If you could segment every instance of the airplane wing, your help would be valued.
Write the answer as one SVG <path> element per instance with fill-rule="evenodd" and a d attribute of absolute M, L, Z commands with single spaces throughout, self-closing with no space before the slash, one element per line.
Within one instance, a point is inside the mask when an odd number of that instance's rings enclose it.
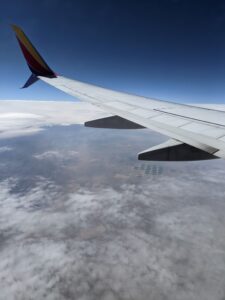
<path fill-rule="evenodd" d="M 41 80 L 68 94 L 93 105 L 110 114 L 110 116 L 87 122 L 86 126 L 106 128 L 122 128 L 126 129 L 147 128 L 158 132 L 171 138 L 167 142 L 144 151 L 139 154 L 138 158 L 144 160 L 164 160 L 168 161 L 197 160 L 217 158 L 225 158 L 225 112 L 217 107 L 203 107 L 192 105 L 182 104 L 158 100 L 124 93 L 89 84 L 57 75 L 47 64 L 40 55 L 20 28 L 16 26 L 12 26 L 15 32 L 25 58 L 32 73 L 32 75 L 23 87 L 27 87 L 38 80 Z"/>

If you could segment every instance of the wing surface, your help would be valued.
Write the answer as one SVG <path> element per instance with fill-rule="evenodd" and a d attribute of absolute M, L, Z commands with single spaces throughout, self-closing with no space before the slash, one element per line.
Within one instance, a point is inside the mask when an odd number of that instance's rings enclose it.
<path fill-rule="evenodd" d="M 191 149 L 199 149 L 201 153 L 202 158 L 202 151 L 209 154 L 207 157 L 216 157 L 225 158 L 225 112 L 217 107 L 213 107 L 190 105 L 170 102 L 133 95 L 112 90 L 60 76 L 53 72 L 30 42 L 21 29 L 14 26 L 15 31 L 24 55 L 32 72 L 31 85 L 35 77 L 60 90 L 78 99 L 88 102 L 113 116 L 117 116 L 120 119 L 127 120 L 135 124 L 158 132 L 169 137 L 176 142 L 191 146 Z M 180 151 L 188 151 L 188 147 L 173 146 Z"/>
<path fill-rule="evenodd" d="M 225 158 L 225 112 L 223 111 L 191 105 L 181 104 L 158 100 L 132 95 L 111 90 L 59 76 L 55 78 L 48 78 L 40 76 L 39 78 L 49 84 L 81 100 L 86 101 L 114 115 L 116 115 L 145 127 L 156 131 L 169 137 L 207 152 L 216 156 Z"/>

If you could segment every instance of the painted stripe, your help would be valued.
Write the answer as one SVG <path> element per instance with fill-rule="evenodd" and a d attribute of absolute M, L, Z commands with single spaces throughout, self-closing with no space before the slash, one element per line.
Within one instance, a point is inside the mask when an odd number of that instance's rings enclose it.
<path fill-rule="evenodd" d="M 33 57 L 24 46 L 19 40 L 19 42 L 20 46 L 22 50 L 28 65 L 33 73 L 38 73 L 39 75 L 43 74 L 48 75 L 52 75 L 53 72 L 49 69 L 44 68 L 40 63 L 33 58 Z"/>
<path fill-rule="evenodd" d="M 32 44 L 22 30 L 18 27 L 14 25 L 12 25 L 14 32 L 15 30 L 16 36 L 24 56 L 31 71 L 33 73 L 38 76 L 44 76 L 52 78 L 57 76 L 56 75 L 47 64 Z"/>
<path fill-rule="evenodd" d="M 47 64 L 42 58 L 39 54 L 38 52 L 29 40 L 28 38 L 21 29 L 16 26 L 13 25 L 13 28 L 19 41 L 20 41 L 31 54 L 43 67 L 48 68 L 48 66 Z"/>

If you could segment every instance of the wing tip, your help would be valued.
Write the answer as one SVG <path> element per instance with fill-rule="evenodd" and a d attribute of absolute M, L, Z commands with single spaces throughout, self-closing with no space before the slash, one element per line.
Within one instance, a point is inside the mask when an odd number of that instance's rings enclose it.
<path fill-rule="evenodd" d="M 20 35 L 18 34 L 23 33 L 22 29 L 18 26 L 14 24 L 10 24 L 10 25 L 12 29 L 18 38 L 18 35 Z"/>
<path fill-rule="evenodd" d="M 58 75 L 52 70 L 41 56 L 37 50 L 25 34 L 23 30 L 18 26 L 14 24 L 11 24 L 12 30 L 14 31 L 19 44 L 22 51 L 25 59 L 33 75 L 40 76 L 51 78 L 55 78 Z"/>

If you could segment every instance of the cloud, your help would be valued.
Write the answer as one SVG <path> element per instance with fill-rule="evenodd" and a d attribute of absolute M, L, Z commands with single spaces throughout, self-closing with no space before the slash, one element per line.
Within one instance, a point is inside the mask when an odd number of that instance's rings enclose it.
<path fill-rule="evenodd" d="M 207 162 L 171 163 L 139 162 L 136 158 L 136 153 L 159 141 L 159 136 L 146 130 L 134 131 L 96 130 L 80 126 L 56 127 L 52 126 L 38 135 L 0 141 L 0 163 L 1 167 L 0 196 L 0 276 L 1 288 L 0 299 L 87 299 L 91 300 L 100 299 L 108 300 L 117 299 L 160 299 L 174 300 L 211 299 L 220 300 L 225 294 L 224 284 L 225 264 L 225 243 L 224 230 L 225 222 L 224 181 L 225 169 L 223 160 Z"/>
<path fill-rule="evenodd" d="M 65 192 L 63 187 L 44 177 L 36 177 L 36 185 L 25 193 L 15 193 L 14 189 L 18 182 L 18 178 L 12 177 L 1 182 L 0 207 L 1 212 L 0 227 L 0 272 L 1 290 L 0 299 L 135 299 L 196 299 L 196 294 L 198 299 L 221 299 L 225 292 L 223 279 L 225 274 L 224 257 L 225 250 L 224 227 L 225 223 L 224 212 L 223 190 L 219 185 L 223 180 L 219 178 L 214 195 L 216 202 L 209 196 L 209 191 L 215 183 L 210 178 L 211 173 L 200 182 L 196 182 L 195 176 L 204 175 L 204 170 L 199 169 L 198 174 L 193 175 L 189 182 L 185 175 L 178 178 L 173 173 L 169 178 L 164 173 L 156 180 L 149 180 L 147 176 L 139 183 L 130 183 L 128 179 L 121 179 L 120 191 L 108 186 L 72 188 Z M 190 190 L 188 188 L 193 179 L 195 182 Z M 199 199 L 199 188 L 202 192 L 201 198 L 207 201 Z"/>
<path fill-rule="evenodd" d="M 47 127 L 55 125 L 63 125 L 82 124 L 86 121 L 103 117 L 108 115 L 90 104 L 86 103 L 75 102 L 43 101 L 28 101 L 16 100 L 8 101 L 8 100 L 1 101 L 0 112 L 0 138 L 8 138 L 26 135 L 31 135 L 39 132 Z"/>
<path fill-rule="evenodd" d="M 69 158 L 76 157 L 79 153 L 79 152 L 72 150 L 64 151 L 62 152 L 54 150 L 49 150 L 51 151 L 46 151 L 40 154 L 38 154 L 34 155 L 35 158 L 39 160 L 43 160 L 54 159 L 64 160 Z"/>
<path fill-rule="evenodd" d="M 13 148 L 7 146 L 3 146 L 1 147 L 0 148 L 0 153 L 8 152 L 13 150 Z"/>

